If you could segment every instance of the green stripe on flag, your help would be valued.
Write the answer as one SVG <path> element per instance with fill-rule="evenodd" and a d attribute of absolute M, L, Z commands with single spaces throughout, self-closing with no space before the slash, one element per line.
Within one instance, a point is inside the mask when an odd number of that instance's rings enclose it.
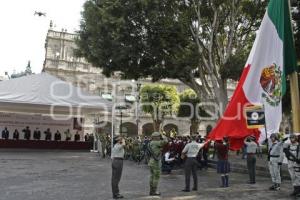
<path fill-rule="evenodd" d="M 288 0 L 272 0 L 269 2 L 268 9 L 268 15 L 275 26 L 277 30 L 279 36 L 283 42 L 283 49 L 284 53 L 283 57 L 284 63 L 283 69 L 284 68 L 283 74 L 282 87 L 283 94 L 285 94 L 286 88 L 286 79 L 285 75 L 288 75 L 297 70 L 296 52 L 295 49 L 293 35 L 292 30 L 290 13 Z"/>

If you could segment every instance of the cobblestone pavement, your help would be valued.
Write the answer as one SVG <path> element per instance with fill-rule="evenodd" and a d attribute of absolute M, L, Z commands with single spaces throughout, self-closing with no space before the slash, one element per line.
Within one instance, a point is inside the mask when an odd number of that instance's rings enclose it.
<path fill-rule="evenodd" d="M 104 200 L 111 199 L 110 178 L 111 172 L 109 159 L 100 159 L 96 153 L 80 152 L 51 151 L 0 150 L 0 176 L 1 200 Z M 199 192 L 182 193 L 184 178 L 181 171 L 177 171 L 170 175 L 163 175 L 161 179 L 160 190 L 163 193 L 161 197 L 148 197 L 148 188 L 149 172 L 147 166 L 143 165 L 138 165 L 127 160 L 124 164 L 123 175 L 120 186 L 122 194 L 128 199 L 157 199 L 180 200 L 202 199 L 205 200 L 233 200 L 292 199 L 288 197 L 291 189 L 290 181 L 283 182 L 281 191 L 277 192 L 267 191 L 270 184 L 270 179 L 266 177 L 257 177 L 257 185 L 250 185 L 246 184 L 248 175 L 231 173 L 230 177 L 231 187 L 226 189 L 219 188 L 220 179 L 213 169 L 206 171 L 199 171 Z"/>

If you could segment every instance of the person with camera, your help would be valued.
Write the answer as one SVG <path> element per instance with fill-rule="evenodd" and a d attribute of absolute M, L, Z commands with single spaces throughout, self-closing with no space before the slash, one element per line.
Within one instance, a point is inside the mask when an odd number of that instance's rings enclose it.
<path fill-rule="evenodd" d="M 244 143 L 246 146 L 247 164 L 248 171 L 249 175 L 249 184 L 255 184 L 256 182 L 256 154 L 258 146 L 256 142 L 256 140 L 255 136 L 250 136 L 245 138 Z"/>
<path fill-rule="evenodd" d="M 292 194 L 291 195 L 291 196 L 300 197 L 300 147 L 298 139 L 296 135 L 295 134 L 291 134 L 290 137 L 290 144 L 284 148 L 284 152 L 287 158 L 288 162 L 288 170 L 290 174 L 292 183 L 294 189 Z"/>
<path fill-rule="evenodd" d="M 118 199 L 125 198 L 121 195 L 120 194 L 119 187 L 119 183 L 121 179 L 123 167 L 123 163 L 125 150 L 124 151 L 125 144 L 126 146 L 125 139 L 121 136 L 116 136 L 114 139 L 114 144 L 111 155 L 112 163 L 112 171 L 111 184 L 113 196 L 113 199 Z"/>

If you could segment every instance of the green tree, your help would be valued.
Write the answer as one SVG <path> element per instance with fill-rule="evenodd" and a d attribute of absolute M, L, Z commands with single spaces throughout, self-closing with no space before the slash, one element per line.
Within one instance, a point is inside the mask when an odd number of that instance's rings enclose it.
<path fill-rule="evenodd" d="M 179 95 L 180 99 L 180 106 L 178 112 L 178 116 L 181 117 L 189 117 L 191 121 L 191 134 L 195 134 L 198 132 L 200 123 L 201 121 L 201 117 L 207 117 L 207 115 L 205 111 L 199 106 L 200 102 L 200 100 L 196 93 L 191 89 L 187 89 L 184 91 Z"/>
<path fill-rule="evenodd" d="M 146 113 L 151 114 L 151 116 L 153 120 L 153 127 L 155 131 L 161 131 L 161 125 L 166 115 L 172 115 L 176 113 L 177 113 L 180 102 L 179 96 L 178 96 L 176 88 L 173 86 L 157 84 L 148 84 L 150 85 L 145 85 L 142 87 L 140 92 L 142 105 L 142 110 Z"/>
<path fill-rule="evenodd" d="M 163 78 L 176 78 L 192 88 L 199 98 L 203 97 L 203 101 L 213 101 L 217 103 L 227 104 L 227 78 L 237 79 L 245 62 L 237 62 L 242 55 L 248 54 L 254 40 L 255 32 L 259 26 L 266 7 L 267 1 L 263 0 L 88 0 L 84 6 L 79 34 L 77 55 L 84 57 L 95 66 L 102 68 L 105 75 L 109 76 L 118 71 L 124 78 L 135 79 L 152 76 L 153 82 Z M 228 72 L 231 68 L 233 72 Z"/>

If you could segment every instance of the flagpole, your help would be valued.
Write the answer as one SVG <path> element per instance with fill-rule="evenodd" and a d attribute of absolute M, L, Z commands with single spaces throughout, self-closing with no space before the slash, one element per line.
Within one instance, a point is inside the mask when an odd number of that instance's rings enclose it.
<path fill-rule="evenodd" d="M 294 133 L 299 134 L 300 134 L 300 113 L 299 96 L 299 89 L 298 80 L 298 76 L 297 72 L 293 72 L 290 76 L 289 74 L 290 84 L 291 95 L 292 113 L 293 131 Z"/>
<path fill-rule="evenodd" d="M 294 133 L 299 134 L 300 134 L 300 113 L 299 94 L 299 89 L 298 76 L 298 72 L 296 71 L 289 75 L 290 85 L 291 96 L 292 112 L 293 131 Z M 291 4 L 290 0 L 288 0 L 289 11 L 290 17 L 291 18 L 290 21 L 292 22 L 291 8 Z"/>

